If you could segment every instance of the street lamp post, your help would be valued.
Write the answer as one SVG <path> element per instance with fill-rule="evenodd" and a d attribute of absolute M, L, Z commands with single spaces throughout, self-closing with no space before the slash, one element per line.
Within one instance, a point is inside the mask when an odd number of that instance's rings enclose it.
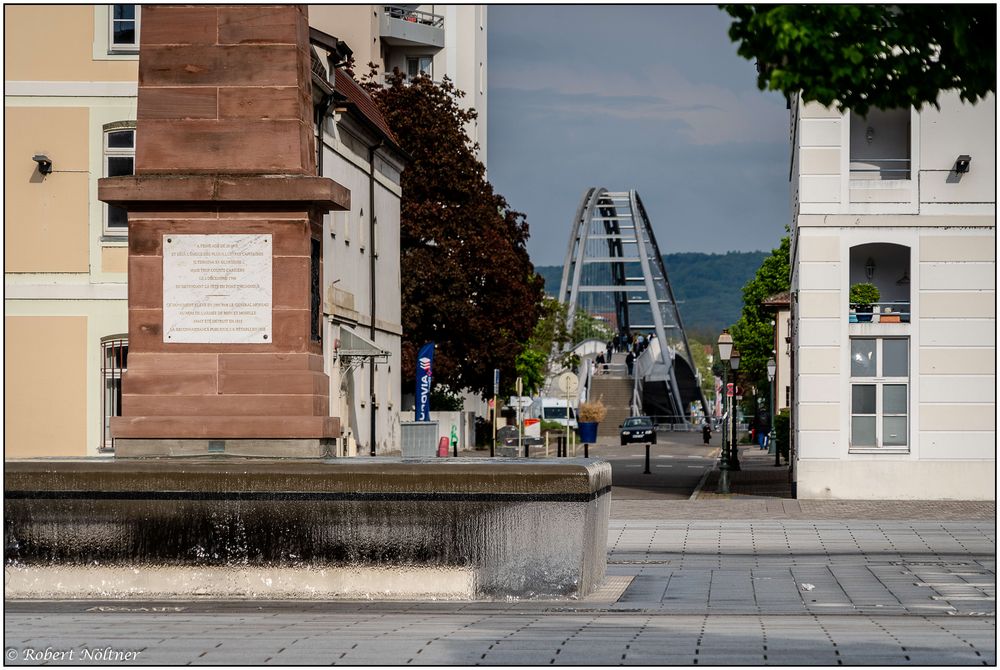
<path fill-rule="evenodd" d="M 777 365 L 773 357 L 767 361 L 767 375 L 769 383 L 769 417 L 770 421 L 768 438 L 769 442 L 769 453 L 774 453 L 775 457 L 775 467 L 780 467 L 780 457 L 774 437 L 774 425 L 775 419 L 774 415 L 775 395 L 774 380 L 775 378 Z"/>
<path fill-rule="evenodd" d="M 730 466 L 731 470 L 740 471 L 741 469 L 738 454 L 737 408 L 736 404 L 732 403 L 732 445 L 730 451 L 730 457 L 731 461 Z M 733 371 L 734 397 L 740 395 L 736 392 L 737 382 L 737 371 L 739 367 L 740 359 L 740 354 L 737 350 L 733 350 L 730 359 L 730 364 Z"/>
<path fill-rule="evenodd" d="M 729 494 L 729 472 L 730 468 L 728 452 L 728 442 L 725 432 L 725 426 L 727 422 L 723 421 L 722 449 L 720 463 L 720 475 L 717 493 L 725 494 Z M 724 376 L 723 389 L 728 389 L 728 364 L 732 351 L 733 346 L 731 335 L 724 329 L 718 340 L 718 344 L 720 359 L 724 362 L 723 369 Z M 725 405 L 725 398 L 729 396 L 727 390 L 724 395 L 724 407 Z M 732 400 L 728 403 L 732 408 Z"/>

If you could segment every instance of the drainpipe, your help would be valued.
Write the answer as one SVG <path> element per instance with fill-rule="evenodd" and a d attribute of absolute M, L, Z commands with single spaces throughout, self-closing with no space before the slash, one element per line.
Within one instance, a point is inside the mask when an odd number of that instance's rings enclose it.
<path fill-rule="evenodd" d="M 317 141 L 317 176 L 323 176 L 323 147 L 325 135 L 324 124 L 325 119 L 334 103 L 334 97 L 331 93 L 323 96 L 320 102 L 316 107 L 317 117 L 317 131 L 316 135 Z"/>
<path fill-rule="evenodd" d="M 375 200 L 375 169 L 374 164 L 375 152 L 384 145 L 380 139 L 377 143 L 368 147 L 369 169 L 369 264 L 370 294 L 370 339 L 375 344 L 376 332 L 376 272 L 375 241 L 376 229 Z M 370 453 L 372 457 L 376 456 L 376 418 L 375 363 L 373 358 L 369 369 L 370 394 Z"/>

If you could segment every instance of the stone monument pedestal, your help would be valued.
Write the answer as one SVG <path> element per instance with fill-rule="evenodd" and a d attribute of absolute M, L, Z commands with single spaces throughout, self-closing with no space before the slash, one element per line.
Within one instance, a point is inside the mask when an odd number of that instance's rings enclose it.
<path fill-rule="evenodd" d="M 129 355 L 122 383 L 122 416 L 111 420 L 111 432 L 118 457 L 209 454 L 314 457 L 330 456 L 340 432 L 339 418 L 330 416 L 330 384 L 322 360 L 322 217 L 327 211 L 350 209 L 350 191 L 316 172 L 314 112 L 308 21 L 304 6 L 150 6 L 144 8 L 137 109 L 135 176 L 100 179 L 99 199 L 129 211 Z"/>

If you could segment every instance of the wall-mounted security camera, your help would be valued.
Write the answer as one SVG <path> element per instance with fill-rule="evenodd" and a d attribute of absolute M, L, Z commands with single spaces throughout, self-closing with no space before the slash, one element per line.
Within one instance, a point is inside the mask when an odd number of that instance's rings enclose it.
<path fill-rule="evenodd" d="M 35 154 L 32 158 L 38 165 L 38 170 L 43 176 L 51 173 L 53 168 L 51 159 L 46 154 Z"/>
<path fill-rule="evenodd" d="M 957 159 L 954 166 L 954 172 L 961 174 L 969 171 L 971 160 L 971 155 L 960 155 Z"/>

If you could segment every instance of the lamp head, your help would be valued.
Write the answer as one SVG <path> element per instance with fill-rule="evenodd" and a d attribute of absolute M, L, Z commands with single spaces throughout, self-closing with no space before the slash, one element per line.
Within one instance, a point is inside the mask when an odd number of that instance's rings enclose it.
<path fill-rule="evenodd" d="M 769 381 L 773 380 L 775 376 L 777 366 L 774 358 L 770 358 L 767 362 L 766 366 L 767 368 L 767 376 Z"/>
<path fill-rule="evenodd" d="M 718 346 L 721 360 L 728 361 L 732 353 L 733 347 L 733 341 L 732 336 L 728 333 L 728 329 L 724 329 L 718 340 Z"/>
<path fill-rule="evenodd" d="M 729 361 L 731 366 L 733 370 L 737 370 L 739 368 L 740 358 L 740 353 L 734 349 L 731 354 Z"/>
<path fill-rule="evenodd" d="M 957 159 L 954 166 L 954 171 L 959 174 L 968 173 L 971 161 L 971 155 L 960 155 Z"/>

